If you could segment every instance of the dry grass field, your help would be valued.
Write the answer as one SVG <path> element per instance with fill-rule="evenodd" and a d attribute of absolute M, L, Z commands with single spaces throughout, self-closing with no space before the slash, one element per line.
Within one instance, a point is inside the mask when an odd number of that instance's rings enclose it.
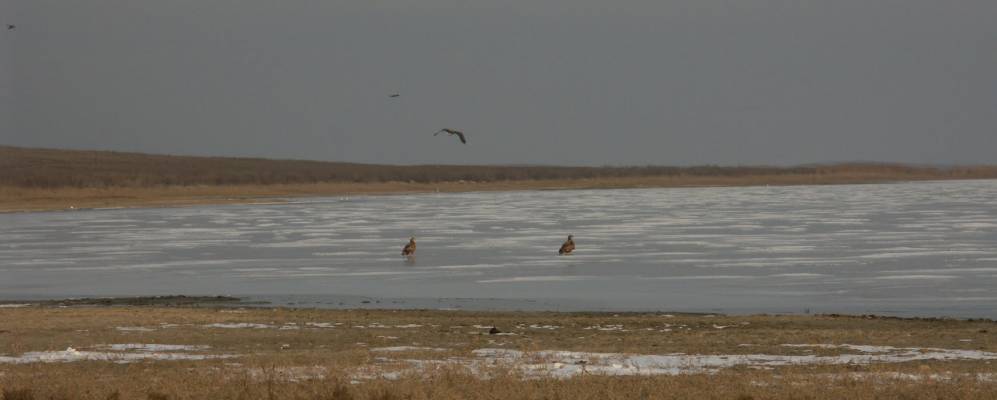
<path fill-rule="evenodd" d="M 832 316 L 749 316 L 642 314 L 331 310 L 267 308 L 65 307 L 0 307 L 0 391 L 6 399 L 631 399 L 993 399 L 997 394 L 997 325 L 992 321 L 923 320 Z M 680 360 L 667 368 L 648 365 L 654 358 Z"/>
<path fill-rule="evenodd" d="M 941 168 L 885 164 L 846 164 L 791 167 L 654 167 L 459 166 L 433 165 L 406 166 L 241 158 L 193 157 L 98 151 L 34 149 L 0 146 L 0 211 L 20 211 L 104 207 L 158 206 L 279 201 L 286 197 L 465 191 L 710 186 L 832 184 L 949 179 L 997 179 L 997 167 L 987 166 Z"/>

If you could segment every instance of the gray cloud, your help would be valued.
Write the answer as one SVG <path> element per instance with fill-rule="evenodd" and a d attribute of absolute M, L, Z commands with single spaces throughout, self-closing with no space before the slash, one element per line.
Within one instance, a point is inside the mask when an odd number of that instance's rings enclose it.
<path fill-rule="evenodd" d="M 0 52 L 12 89 L 0 101 L 14 115 L 0 142 L 14 145 L 394 163 L 698 164 L 783 164 L 853 160 L 897 161 L 923 163 L 997 163 L 997 51 L 997 3 L 984 1 L 620 1 L 561 0 L 493 2 L 425 1 L 237 1 L 15 0 L 12 14 L 20 25 L 15 35 L 2 35 Z M 430 134 L 443 126 L 466 130 L 469 145 Z"/>

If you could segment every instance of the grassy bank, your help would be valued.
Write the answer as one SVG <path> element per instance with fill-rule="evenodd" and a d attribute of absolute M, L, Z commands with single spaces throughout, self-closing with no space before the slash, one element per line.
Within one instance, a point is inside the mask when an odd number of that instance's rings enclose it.
<path fill-rule="evenodd" d="M 958 353 L 997 352 L 997 324 L 991 321 L 921 320 L 825 316 L 754 316 L 736 317 L 703 315 L 402 311 L 120 307 L 103 308 L 87 307 L 56 308 L 30 306 L 0 309 L 0 391 L 12 399 L 126 398 L 157 399 L 218 398 L 269 399 L 408 399 L 693 398 L 754 399 L 993 398 L 997 388 L 992 359 L 960 359 Z M 560 377 L 557 372 L 573 366 L 542 359 L 548 350 L 620 354 L 710 356 L 725 360 L 742 360 L 759 355 L 800 357 L 801 362 L 789 365 L 750 363 L 706 370 L 680 365 L 674 374 L 609 367 L 624 377 L 595 372 Z M 120 359 L 30 362 L 45 355 L 52 361 L 64 355 L 127 354 L 140 358 L 123 364 Z M 528 361 L 480 357 L 481 349 L 517 350 L 530 357 Z M 888 356 L 860 346 L 892 346 L 891 353 L 920 356 L 891 363 Z M 837 357 L 858 357 L 874 353 L 873 362 L 827 363 L 805 361 L 814 358 L 833 360 Z M 186 350 L 142 349 L 149 344 L 187 346 Z M 956 355 L 949 359 L 932 359 L 929 354 L 945 351 Z M 598 356 L 583 356 L 587 361 L 594 372 Z M 157 359 L 154 354 L 169 354 L 174 360 Z M 205 359 L 182 359 L 184 354 Z"/>
<path fill-rule="evenodd" d="M 0 211 L 21 211 L 105 207 L 167 206 L 279 201 L 287 197 L 505 190 L 721 186 L 832 184 L 954 179 L 997 179 L 997 167 L 983 166 L 940 168 L 885 164 L 847 164 L 789 167 L 656 167 L 457 166 L 437 165 L 406 166 L 241 158 L 192 157 L 113 152 L 34 149 L 0 146 Z"/>

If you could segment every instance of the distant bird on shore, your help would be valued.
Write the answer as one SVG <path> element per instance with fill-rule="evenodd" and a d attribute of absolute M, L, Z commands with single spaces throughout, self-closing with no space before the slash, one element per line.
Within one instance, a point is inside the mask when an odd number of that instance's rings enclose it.
<path fill-rule="evenodd" d="M 575 249 L 575 245 L 573 241 L 573 236 L 569 235 L 567 240 L 563 243 L 558 252 L 559 255 L 569 254 Z"/>
<path fill-rule="evenodd" d="M 11 24 L 7 24 L 7 30 L 14 30 L 16 29 L 16 25 Z"/>
<path fill-rule="evenodd" d="M 403 249 L 401 254 L 404 256 L 413 256 L 416 250 L 416 245 L 415 238 L 411 236 L 410 240 L 407 245 L 405 245 Z"/>
<path fill-rule="evenodd" d="M 400 94 L 396 93 L 394 93 L 389 95 L 390 98 L 396 98 L 400 96 Z"/>
<path fill-rule="evenodd" d="M 456 135 L 463 144 L 467 144 L 466 139 L 464 133 L 461 131 L 445 128 L 444 128 L 434 133 L 434 137 L 440 133 L 445 132 L 451 135 Z"/>

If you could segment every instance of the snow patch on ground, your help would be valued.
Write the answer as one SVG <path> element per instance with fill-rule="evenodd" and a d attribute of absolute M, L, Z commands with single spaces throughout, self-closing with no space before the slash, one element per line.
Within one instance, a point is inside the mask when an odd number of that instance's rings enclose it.
<path fill-rule="evenodd" d="M 330 329 L 334 328 L 339 325 L 342 325 L 342 323 L 319 322 L 318 322 L 308 322 L 304 324 L 309 327 L 320 328 L 325 328 Z"/>
<path fill-rule="evenodd" d="M 247 328 L 258 329 L 266 329 L 275 328 L 275 325 L 256 323 L 215 323 L 204 325 L 204 327 L 211 328 L 236 329 L 243 329 Z"/>
<path fill-rule="evenodd" d="M 320 366 L 290 366 L 286 367 L 264 368 L 249 368 L 245 370 L 249 377 L 255 380 L 265 381 L 271 379 L 290 382 L 297 382 L 311 380 L 320 380 L 325 379 L 329 371 L 326 367 Z M 236 364 L 235 367 L 240 367 Z"/>
<path fill-rule="evenodd" d="M 979 351 L 932 348 L 901 348 L 889 346 L 816 344 L 786 344 L 785 347 L 837 349 L 856 352 L 860 354 L 843 354 L 831 356 L 754 354 L 710 355 L 676 353 L 660 355 L 645 355 L 614 353 L 599 353 L 564 351 L 551 351 L 525 352 L 511 349 L 485 348 L 472 351 L 473 357 L 452 357 L 442 360 L 401 360 L 404 364 L 403 369 L 389 372 L 375 373 L 376 366 L 369 367 L 354 377 L 360 379 L 372 379 L 376 378 L 395 379 L 403 374 L 424 372 L 431 368 L 463 367 L 472 373 L 481 376 L 487 376 L 487 369 L 497 367 L 519 370 L 526 378 L 546 377 L 567 378 L 584 374 L 613 375 L 668 375 L 714 373 L 722 369 L 742 366 L 767 369 L 780 366 L 803 365 L 833 365 L 854 364 L 859 365 L 931 360 L 997 360 L 997 353 Z M 427 349 L 401 346 L 388 351 L 426 350 Z"/>
<path fill-rule="evenodd" d="M 127 363 L 150 360 L 158 361 L 219 359 L 237 357 L 237 355 L 227 354 L 212 355 L 183 353 L 173 351 L 190 350 L 199 351 L 207 348 L 207 346 L 187 345 L 128 344 L 97 345 L 98 348 L 117 351 L 83 351 L 70 347 L 63 351 L 50 351 L 28 352 L 24 353 L 19 356 L 0 356 L 0 364 L 52 363 L 57 362 L 102 361 L 109 361 L 117 363 Z"/>
<path fill-rule="evenodd" d="M 535 324 L 527 325 L 521 324 L 516 326 L 517 329 L 528 329 L 551 330 L 556 330 L 561 328 L 561 326 L 553 325 L 543 325 Z"/>
<path fill-rule="evenodd" d="M 156 330 L 152 328 L 142 327 L 129 327 L 125 326 L 127 327 L 115 327 L 116 330 L 129 332 L 130 331 L 145 332 L 149 332 L 154 331 Z"/>
<path fill-rule="evenodd" d="M 370 351 L 377 352 L 391 352 L 414 351 L 447 351 L 450 349 L 442 348 L 427 347 L 411 346 L 395 346 L 391 347 L 385 347 L 371 348 Z"/>
<path fill-rule="evenodd" d="M 582 329 L 587 330 L 611 331 L 616 331 L 625 332 L 627 331 L 622 324 L 616 324 L 612 325 L 593 325 Z"/>
<path fill-rule="evenodd" d="M 209 349 L 211 346 L 203 345 L 183 345 L 161 344 L 133 344 L 120 344 L 98 345 L 97 348 L 118 351 L 136 351 L 147 352 L 170 351 L 201 351 Z"/>

